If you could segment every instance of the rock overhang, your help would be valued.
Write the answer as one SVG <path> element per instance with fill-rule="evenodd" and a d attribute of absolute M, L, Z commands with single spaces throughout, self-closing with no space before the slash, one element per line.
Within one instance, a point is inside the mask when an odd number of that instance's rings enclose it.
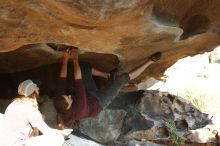
<path fill-rule="evenodd" d="M 8 73 L 31 69 L 40 66 L 60 62 L 62 58 L 62 52 L 55 49 L 48 44 L 77 46 L 80 50 L 80 54 L 82 58 L 94 64 L 98 64 L 97 67 L 107 71 L 120 64 L 121 72 L 126 72 L 136 67 L 144 62 L 150 54 L 159 51 L 164 52 L 160 61 L 150 66 L 139 79 L 139 81 L 147 76 L 161 77 L 166 69 L 179 59 L 186 56 L 190 56 L 204 52 L 213 50 L 220 42 L 219 31 L 220 21 L 218 20 L 219 16 L 220 2 L 217 0 L 211 0 L 205 1 L 195 0 L 189 1 L 185 0 L 181 1 L 145 0 L 130 0 L 110 1 L 106 0 L 102 1 L 83 1 L 62 0 L 58 1 L 23 1 L 19 2 L 13 1 L 8 2 L 4 1 L 0 1 L 0 24 L 1 28 L 0 35 L 0 73 Z M 107 62 L 105 65 L 101 64 L 93 53 L 103 54 Z"/>

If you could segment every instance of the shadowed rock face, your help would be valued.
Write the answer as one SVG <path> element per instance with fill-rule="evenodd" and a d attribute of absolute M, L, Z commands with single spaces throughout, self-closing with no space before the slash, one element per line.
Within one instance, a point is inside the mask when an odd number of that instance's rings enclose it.
<path fill-rule="evenodd" d="M 80 131 L 94 139 L 103 143 L 113 142 L 120 141 L 128 141 L 133 139 L 142 141 L 143 140 L 168 140 L 170 134 L 169 130 L 170 127 L 166 126 L 166 122 L 171 120 L 175 123 L 176 129 L 176 133 L 178 133 L 181 138 L 186 138 L 186 141 L 199 142 L 203 141 L 203 139 L 200 139 L 198 133 L 197 135 L 192 131 L 202 129 L 208 129 L 206 128 L 202 128 L 208 125 L 212 125 L 212 120 L 208 115 L 201 112 L 197 109 L 191 104 L 184 100 L 180 97 L 169 94 L 165 92 L 151 91 L 146 90 L 142 91 L 129 92 L 125 93 L 125 97 L 122 92 L 113 102 L 107 109 L 103 110 L 99 116 L 95 118 L 89 118 L 84 120 L 80 120 L 79 129 Z M 211 138 L 205 142 L 215 141 L 214 136 L 211 132 L 207 132 L 206 139 Z M 191 139 L 190 137 L 195 137 Z M 214 127 L 217 125 L 213 125 Z"/>
<path fill-rule="evenodd" d="M 120 66 L 120 72 L 129 71 L 144 62 L 150 54 L 159 51 L 163 51 L 163 57 L 158 63 L 151 65 L 137 81 L 139 81 L 147 76 L 160 77 L 166 69 L 174 63 L 178 59 L 189 55 L 193 55 L 211 50 L 220 43 L 219 30 L 220 22 L 219 20 L 220 0 L 187 0 L 175 1 L 153 0 L 120 0 L 116 1 L 102 0 L 85 0 L 77 1 L 71 0 L 41 1 L 26 1 L 0 1 L 0 61 L 0 73 L 10 73 L 29 69 L 61 61 L 62 54 L 56 49 L 56 45 L 59 46 L 66 45 L 79 47 L 81 56 L 86 52 L 94 53 L 109 54 L 116 55 L 118 62 L 109 55 L 103 59 L 103 64 L 96 58 L 95 60 L 93 54 L 85 55 L 85 59 L 95 64 L 100 68 L 106 71 L 110 70 L 116 66 Z M 54 44 L 53 46 L 47 44 Z"/>

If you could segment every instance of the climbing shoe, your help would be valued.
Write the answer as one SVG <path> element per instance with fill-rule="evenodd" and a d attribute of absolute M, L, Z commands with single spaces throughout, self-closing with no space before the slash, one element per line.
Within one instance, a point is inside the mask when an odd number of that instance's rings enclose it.
<path fill-rule="evenodd" d="M 108 78 L 109 81 L 114 81 L 116 79 L 118 71 L 118 68 L 113 69 L 111 72 L 110 70 L 110 74 Z"/>

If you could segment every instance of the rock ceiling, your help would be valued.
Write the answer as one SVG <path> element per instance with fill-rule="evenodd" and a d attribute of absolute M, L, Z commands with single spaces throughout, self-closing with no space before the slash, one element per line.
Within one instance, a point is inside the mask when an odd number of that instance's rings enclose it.
<path fill-rule="evenodd" d="M 166 69 L 174 63 L 180 58 L 190 55 L 190 56 L 204 52 L 213 50 L 220 42 L 219 28 L 220 28 L 220 0 L 127 0 L 81 0 L 77 1 L 71 0 L 6 0 L 0 0 L 0 73 L 10 73 L 29 69 L 61 61 L 62 55 L 60 49 L 65 48 L 65 45 L 70 46 L 77 46 L 80 50 L 80 58 L 92 63 L 101 69 L 108 71 L 119 65 L 121 66 L 121 71 L 128 71 L 144 62 L 149 55 L 157 51 L 163 52 L 163 56 L 159 62 L 152 65 L 145 72 L 140 79 L 146 76 L 160 77 Z"/>

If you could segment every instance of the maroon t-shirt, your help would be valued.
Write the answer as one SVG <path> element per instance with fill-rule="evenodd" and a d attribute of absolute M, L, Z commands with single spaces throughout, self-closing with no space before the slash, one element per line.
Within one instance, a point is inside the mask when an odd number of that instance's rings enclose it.
<path fill-rule="evenodd" d="M 73 100 L 73 102 L 70 108 L 66 113 L 62 115 L 63 123 L 64 121 L 65 126 L 69 127 L 73 127 L 73 126 L 77 119 L 78 120 L 89 117 L 95 117 L 99 114 L 102 109 L 97 98 L 92 96 L 87 93 L 83 82 L 82 79 L 79 79 L 74 81 L 74 85 L 75 95 L 72 96 Z"/>

